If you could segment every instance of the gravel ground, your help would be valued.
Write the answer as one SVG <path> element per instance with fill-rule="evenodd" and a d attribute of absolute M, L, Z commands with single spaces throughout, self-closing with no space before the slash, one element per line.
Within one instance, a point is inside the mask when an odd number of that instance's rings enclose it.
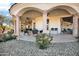
<path fill-rule="evenodd" d="M 43 50 L 38 48 L 38 46 L 36 46 L 36 43 L 28 41 L 18 40 L 13 40 L 5 42 L 0 42 L 0 56 L 78 56 L 79 54 L 79 42 L 70 42 L 66 43 L 68 42 L 64 43 L 54 43 L 47 48 L 48 49 L 43 49 Z"/>

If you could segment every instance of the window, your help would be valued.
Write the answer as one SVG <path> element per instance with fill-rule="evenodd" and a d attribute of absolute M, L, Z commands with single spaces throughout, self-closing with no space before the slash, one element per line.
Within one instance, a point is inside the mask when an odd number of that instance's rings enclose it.
<path fill-rule="evenodd" d="M 33 29 L 35 29 L 35 23 L 33 23 Z"/>
<path fill-rule="evenodd" d="M 49 30 L 49 25 L 47 25 L 47 30 Z"/>
<path fill-rule="evenodd" d="M 49 24 L 49 19 L 47 19 L 47 24 Z"/>
<path fill-rule="evenodd" d="M 47 19 L 47 30 L 49 30 L 49 19 Z"/>

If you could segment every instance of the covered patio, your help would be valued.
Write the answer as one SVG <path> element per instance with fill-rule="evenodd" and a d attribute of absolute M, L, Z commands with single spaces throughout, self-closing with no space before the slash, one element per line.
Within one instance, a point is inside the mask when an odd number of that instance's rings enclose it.
<path fill-rule="evenodd" d="M 30 38 L 30 42 L 31 41 L 35 41 L 35 39 L 34 35 L 30 35 L 30 36 L 22 34 L 22 31 L 26 30 L 27 28 L 31 30 L 37 29 L 35 30 L 42 31 L 42 32 L 47 34 L 51 33 L 54 38 L 54 40 L 52 41 L 57 42 L 69 42 L 76 41 L 78 40 L 74 38 L 79 36 L 79 23 L 78 25 L 79 21 L 79 17 L 78 8 L 76 4 L 60 4 L 62 3 L 58 4 L 31 4 L 23 3 L 25 4 L 19 3 L 17 5 L 17 3 L 13 5 L 10 9 L 10 13 L 13 17 L 14 23 L 14 34 L 18 36 L 17 40 L 25 40 L 29 41 Z M 33 34 L 32 32 L 29 33 Z M 33 39 L 31 39 L 32 36 Z M 23 8 L 20 8 L 21 7 Z"/>

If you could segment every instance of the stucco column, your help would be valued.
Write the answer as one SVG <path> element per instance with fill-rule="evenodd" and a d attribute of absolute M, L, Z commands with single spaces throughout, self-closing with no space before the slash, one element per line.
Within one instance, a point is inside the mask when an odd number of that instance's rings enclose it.
<path fill-rule="evenodd" d="M 21 22 L 19 18 L 19 34 L 20 36 L 21 28 Z"/>
<path fill-rule="evenodd" d="M 78 17 L 79 16 L 75 15 L 73 17 L 73 35 L 74 37 L 78 37 Z"/>
<path fill-rule="evenodd" d="M 16 34 L 16 20 L 14 15 L 12 16 L 13 24 L 14 34 Z"/>
<path fill-rule="evenodd" d="M 17 39 L 18 40 L 19 40 L 20 30 L 19 20 L 19 16 L 16 16 L 16 35 L 18 36 Z"/>
<path fill-rule="evenodd" d="M 43 33 L 47 33 L 47 11 L 43 11 Z"/>

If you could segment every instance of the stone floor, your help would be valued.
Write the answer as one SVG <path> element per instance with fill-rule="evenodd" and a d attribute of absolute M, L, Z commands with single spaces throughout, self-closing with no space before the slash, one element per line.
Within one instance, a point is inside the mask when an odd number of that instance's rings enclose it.
<path fill-rule="evenodd" d="M 56 34 L 51 36 L 53 36 L 53 42 L 55 43 L 68 42 L 74 42 L 79 40 L 77 39 L 74 37 L 72 36 L 74 35 L 66 34 L 57 34 L 59 35 Z M 34 35 L 30 35 L 30 36 L 26 34 L 25 36 L 23 33 L 21 33 L 20 38 L 20 40 L 28 41 L 35 42 L 36 39 Z"/>
<path fill-rule="evenodd" d="M 48 47 L 48 48 L 43 50 L 39 49 L 37 45 L 36 44 L 36 43 L 30 41 L 16 40 L 10 40 L 12 41 L 2 42 L 0 44 L 0 55 L 3 56 L 79 56 L 79 42 L 70 42 L 58 43 L 54 43 Z"/>

